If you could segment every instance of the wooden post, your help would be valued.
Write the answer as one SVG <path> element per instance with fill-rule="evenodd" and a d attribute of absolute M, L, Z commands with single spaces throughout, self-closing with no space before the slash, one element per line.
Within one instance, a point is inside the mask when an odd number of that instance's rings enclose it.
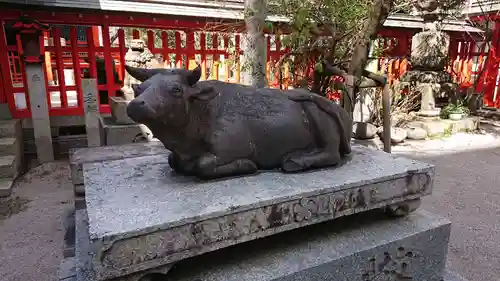
<path fill-rule="evenodd" d="M 383 88 L 382 97 L 383 119 L 383 133 L 384 151 L 388 153 L 391 153 L 391 118 L 390 114 L 391 98 L 391 91 L 389 88 L 389 84 L 385 84 Z"/>
<path fill-rule="evenodd" d="M 87 141 L 88 147 L 94 147 L 101 146 L 101 140 L 99 130 L 99 111 L 98 96 L 97 79 L 82 79 L 82 87 L 84 104 L 85 122 L 87 137 Z"/>

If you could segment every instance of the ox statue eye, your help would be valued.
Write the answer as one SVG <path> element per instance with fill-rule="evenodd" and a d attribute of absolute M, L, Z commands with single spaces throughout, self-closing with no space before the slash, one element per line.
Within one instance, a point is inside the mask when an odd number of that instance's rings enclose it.
<path fill-rule="evenodd" d="M 170 94 L 173 96 L 178 97 L 182 95 L 182 91 L 180 87 L 178 86 L 172 86 L 169 90 Z"/>

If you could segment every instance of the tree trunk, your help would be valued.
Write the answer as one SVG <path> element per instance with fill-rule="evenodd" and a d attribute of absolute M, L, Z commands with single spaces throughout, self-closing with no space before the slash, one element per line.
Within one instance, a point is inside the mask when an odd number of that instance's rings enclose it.
<path fill-rule="evenodd" d="M 266 64 L 267 60 L 266 51 L 266 42 L 264 34 L 265 19 L 267 15 L 267 0 L 245 0 L 244 18 L 245 22 L 246 32 L 243 37 L 243 49 L 244 53 L 243 76 L 245 83 L 259 88 L 267 87 L 266 74 Z"/>
<path fill-rule="evenodd" d="M 371 11 L 368 18 L 358 36 L 358 40 L 353 52 L 351 61 L 347 73 L 357 78 L 357 81 L 361 81 L 362 74 L 366 63 L 368 59 L 369 49 L 371 40 L 375 39 L 379 28 L 384 22 L 388 16 L 395 0 L 375 0 L 371 8 Z M 350 88 L 348 84 L 347 94 L 343 97 L 342 102 L 345 109 L 352 115 L 354 107 L 354 103 L 358 89 L 358 85 L 354 84 Z"/>

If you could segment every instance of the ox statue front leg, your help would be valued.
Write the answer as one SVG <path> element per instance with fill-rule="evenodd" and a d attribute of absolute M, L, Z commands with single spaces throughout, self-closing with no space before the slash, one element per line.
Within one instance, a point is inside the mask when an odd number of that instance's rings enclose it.
<path fill-rule="evenodd" d="M 198 165 L 197 170 L 197 176 L 203 179 L 211 179 L 230 176 L 237 176 L 256 173 L 258 170 L 257 166 L 252 160 L 246 159 L 239 159 L 228 162 L 221 158 L 214 155 L 210 153 L 206 153 L 199 158 L 197 162 Z"/>
<path fill-rule="evenodd" d="M 168 163 L 171 168 L 175 171 L 182 174 L 187 175 L 194 175 L 195 173 L 196 165 L 196 161 L 195 160 L 187 161 L 182 161 L 181 157 L 176 153 L 175 152 L 171 152 L 168 157 Z"/>

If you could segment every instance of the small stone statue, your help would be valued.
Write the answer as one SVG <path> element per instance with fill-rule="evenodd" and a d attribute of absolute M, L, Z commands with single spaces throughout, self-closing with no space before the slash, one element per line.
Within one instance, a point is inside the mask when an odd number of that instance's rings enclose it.
<path fill-rule="evenodd" d="M 256 173 L 260 170 L 280 169 L 285 172 L 298 172 L 316 168 L 330 167 L 340 164 L 351 151 L 350 141 L 352 132 L 352 121 L 347 112 L 340 106 L 322 97 L 305 90 L 300 89 L 283 91 L 277 89 L 259 88 L 213 80 L 199 82 L 201 70 L 199 65 L 194 70 L 178 69 L 143 69 L 127 66 L 127 72 L 135 78 L 144 82 L 133 89 L 137 97 L 128 104 L 127 113 L 133 121 L 146 125 L 171 153 L 169 157 L 169 165 L 176 171 L 182 174 L 196 176 L 202 179 L 211 179 Z"/>
<path fill-rule="evenodd" d="M 158 56 L 153 55 L 146 46 L 145 42 L 140 39 L 133 39 L 130 43 L 129 49 L 125 55 L 125 64 L 129 66 L 141 68 L 159 68 L 157 60 Z M 132 89 L 132 85 L 140 84 L 140 81 L 132 77 L 126 72 L 124 81 L 124 85 L 122 89 L 123 95 L 126 100 L 130 100 L 134 97 Z"/>

